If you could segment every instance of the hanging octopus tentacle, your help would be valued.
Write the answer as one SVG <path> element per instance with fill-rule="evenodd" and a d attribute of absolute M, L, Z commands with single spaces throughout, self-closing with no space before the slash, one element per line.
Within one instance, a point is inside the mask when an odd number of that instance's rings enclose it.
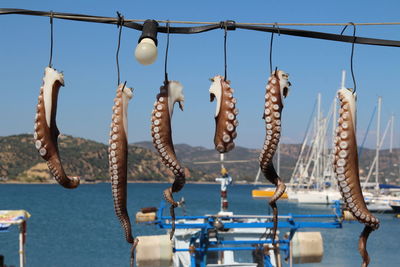
<path fill-rule="evenodd" d="M 234 90 L 230 87 L 230 81 L 225 81 L 223 77 L 218 75 L 211 79 L 212 83 L 209 90 L 210 94 L 210 100 L 211 102 L 216 98 L 217 103 L 216 108 L 215 118 L 216 126 L 214 138 L 214 142 L 216 150 L 221 153 L 226 153 L 233 149 L 235 146 L 233 140 L 237 137 L 236 128 L 238 125 L 238 120 L 235 118 L 238 114 L 238 110 L 235 106 L 236 102 L 236 98 L 233 97 Z"/>
<path fill-rule="evenodd" d="M 56 120 L 58 95 L 60 87 L 64 85 L 64 78 L 63 74 L 58 72 L 54 69 L 46 66 L 43 82 L 43 85 L 40 89 L 40 94 L 38 98 L 38 102 L 35 120 L 34 133 L 35 146 L 41 156 L 46 162 L 51 173 L 57 182 L 64 187 L 70 189 L 75 188 L 79 185 L 80 181 L 78 177 L 68 177 L 65 172 L 60 159 L 58 145 L 58 141 L 59 131 L 57 127 Z"/>
<path fill-rule="evenodd" d="M 344 200 L 351 213 L 359 222 L 366 225 L 359 239 L 359 250 L 363 260 L 362 266 L 368 266 L 369 262 L 369 257 L 366 249 L 366 245 L 369 234 L 373 231 L 379 228 L 380 220 L 370 213 L 365 203 L 360 184 L 356 136 L 355 134 L 356 128 L 356 97 L 349 89 L 343 88 L 338 91 L 338 95 L 341 107 L 339 111 L 340 116 L 338 121 L 337 134 L 335 141 L 335 153 L 334 168 L 337 179 L 339 189 Z"/>
<path fill-rule="evenodd" d="M 114 102 L 112 119 L 109 143 L 109 170 L 111 178 L 112 192 L 115 212 L 124 231 L 126 241 L 132 244 L 131 253 L 131 266 L 133 267 L 134 255 L 135 248 L 139 240 L 133 237 L 131 228 L 131 224 L 127 209 L 127 168 L 128 146 L 127 138 L 128 134 L 128 126 L 127 115 L 128 103 L 132 96 L 132 89 L 127 87 L 123 84 L 119 84 Z"/>
<path fill-rule="evenodd" d="M 282 195 L 285 191 L 286 187 L 282 180 L 276 172 L 272 160 L 279 143 L 281 132 L 281 115 L 283 107 L 284 98 L 288 95 L 290 83 L 288 80 L 288 74 L 278 69 L 277 71 L 273 72 L 266 87 L 265 106 L 263 118 L 266 123 L 266 138 L 259 159 L 260 167 L 265 177 L 277 187 L 269 203 L 273 210 L 273 222 L 274 224 L 272 234 L 272 240 L 275 244 L 278 220 L 278 212 L 276 202 Z"/>
<path fill-rule="evenodd" d="M 183 110 L 184 97 L 182 93 L 183 86 L 177 81 L 165 81 L 163 86 L 160 87 L 160 92 L 157 97 L 152 114 L 151 123 L 151 132 L 153 139 L 153 144 L 161 157 L 163 163 L 173 172 L 175 179 L 171 187 L 164 190 L 163 195 L 166 201 L 171 204 L 170 211 L 172 219 L 172 227 L 170 237 L 172 239 L 175 229 L 175 214 L 174 209 L 181 204 L 175 201 L 172 194 L 180 191 L 185 186 L 185 172 L 183 167 L 182 167 L 177 159 L 174 148 L 172 138 L 171 121 L 175 102 L 178 102 L 181 110 Z"/>

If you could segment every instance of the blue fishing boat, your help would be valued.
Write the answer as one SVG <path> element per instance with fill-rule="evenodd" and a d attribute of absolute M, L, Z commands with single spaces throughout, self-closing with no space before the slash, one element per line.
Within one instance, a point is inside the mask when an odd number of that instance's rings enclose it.
<path fill-rule="evenodd" d="M 138 236 L 139 242 L 136 251 L 136 263 L 138 267 L 147 266 L 171 266 L 178 267 L 183 266 L 218 267 L 225 266 L 251 266 L 256 267 L 260 266 L 277 267 L 282 266 L 283 260 L 292 263 L 317 263 L 322 261 L 323 255 L 323 241 L 322 236 L 318 229 L 341 228 L 344 220 L 353 219 L 348 213 L 343 211 L 339 200 L 332 205 L 332 213 L 312 215 L 306 214 L 279 214 L 278 231 L 276 239 L 272 241 L 273 215 L 265 215 L 235 214 L 228 210 L 228 204 L 225 193 L 221 190 L 221 210 L 216 214 L 207 214 L 196 216 L 176 216 L 175 235 L 171 241 L 169 234 L 172 227 L 171 217 L 164 215 L 169 209 L 163 201 L 158 208 L 145 208 L 136 214 L 136 222 L 146 224 L 150 227 L 157 227 L 166 230 L 165 235 Z M 226 184 L 221 177 L 221 188 L 226 190 Z"/>

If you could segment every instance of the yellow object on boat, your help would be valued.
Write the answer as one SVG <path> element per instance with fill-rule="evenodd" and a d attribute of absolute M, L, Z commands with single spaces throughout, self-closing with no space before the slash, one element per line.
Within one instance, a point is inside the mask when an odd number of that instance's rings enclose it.
<path fill-rule="evenodd" d="M 252 197 L 255 198 L 270 198 L 274 195 L 275 189 L 273 188 L 267 188 L 265 189 L 256 189 L 252 190 Z M 288 194 L 285 192 L 281 197 L 280 199 L 288 199 Z"/>

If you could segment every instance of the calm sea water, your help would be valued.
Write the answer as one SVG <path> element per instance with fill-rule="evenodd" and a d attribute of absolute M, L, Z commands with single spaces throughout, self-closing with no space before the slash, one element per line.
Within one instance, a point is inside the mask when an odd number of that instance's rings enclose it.
<path fill-rule="evenodd" d="M 32 216 L 28 221 L 27 250 L 27 266 L 32 267 L 40 266 L 59 267 L 69 266 L 80 267 L 94 266 L 98 267 L 107 266 L 128 266 L 130 245 L 126 243 L 118 221 L 115 217 L 109 184 L 83 185 L 74 190 L 66 190 L 57 185 L 2 185 L 0 187 L 0 209 L 24 209 L 30 212 Z M 319 229 L 322 233 L 324 240 L 324 257 L 322 263 L 302 265 L 300 266 L 360 266 L 361 260 L 357 250 L 358 237 L 363 227 L 360 223 L 344 223 L 344 229 Z M 400 219 L 396 219 L 392 214 L 380 214 L 381 228 L 377 231 L 372 233 L 368 242 L 368 250 L 372 259 L 370 266 L 399 266 L 400 255 L 399 251 L 400 243 Z M 186 207 L 188 215 L 200 215 L 219 212 L 219 185 L 198 185 L 188 184 L 176 199 L 183 195 L 187 202 Z M 231 210 L 236 213 L 247 214 L 265 214 L 269 211 L 265 200 L 254 200 L 251 196 L 251 191 L 254 187 L 246 185 L 233 185 L 230 189 L 228 196 Z M 162 190 L 168 186 L 164 184 L 129 184 L 129 211 L 132 219 L 140 207 L 153 206 L 158 206 L 161 200 Z M 0 234 L 0 254 L 5 255 L 5 264 L 18 266 L 18 229 L 14 227 L 8 232 Z M 281 214 L 288 213 L 314 214 L 331 212 L 330 207 L 302 206 L 281 200 L 279 206 Z M 163 231 L 154 226 L 137 225 L 133 224 L 136 235 L 157 234 L 163 234 Z"/>

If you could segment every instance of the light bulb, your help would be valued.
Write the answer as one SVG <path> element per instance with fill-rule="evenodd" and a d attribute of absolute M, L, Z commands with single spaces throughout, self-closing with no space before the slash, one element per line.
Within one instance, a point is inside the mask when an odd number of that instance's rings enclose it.
<path fill-rule="evenodd" d="M 155 62 L 156 59 L 158 54 L 156 45 L 154 41 L 152 39 L 148 38 L 143 38 L 139 43 L 136 48 L 135 51 L 135 57 L 139 63 L 143 64 L 144 65 L 149 65 Z"/>

